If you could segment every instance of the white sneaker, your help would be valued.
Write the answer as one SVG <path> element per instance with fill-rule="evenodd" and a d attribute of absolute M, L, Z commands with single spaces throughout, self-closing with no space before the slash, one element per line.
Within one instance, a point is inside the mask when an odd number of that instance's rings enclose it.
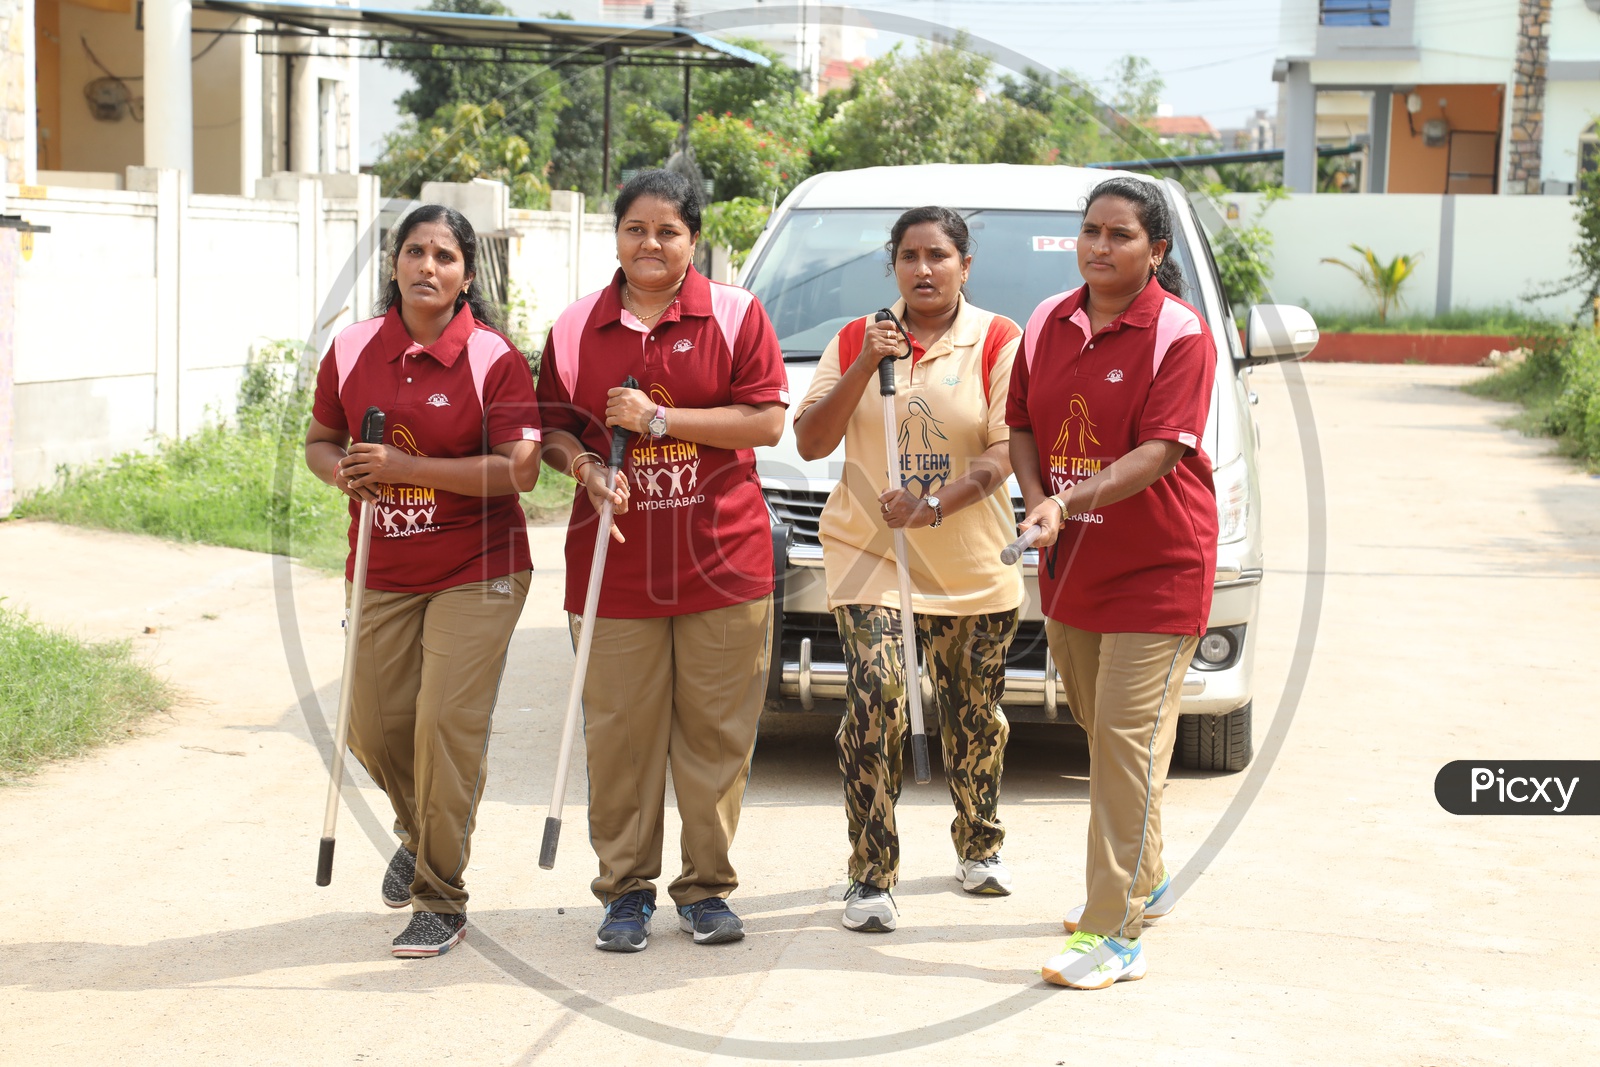
<path fill-rule="evenodd" d="M 1079 932 L 1073 934 L 1066 942 L 1061 953 L 1048 960 L 1041 970 L 1041 976 L 1050 983 L 1077 989 L 1104 989 L 1116 982 L 1142 979 L 1147 974 L 1147 965 L 1139 938 L 1128 941 L 1097 934 Z"/>
<path fill-rule="evenodd" d="M 842 923 L 848 929 L 860 932 L 892 932 L 896 927 L 895 910 L 889 890 L 867 884 L 852 881 L 844 897 L 845 906 Z"/>
<path fill-rule="evenodd" d="M 1162 879 L 1145 901 L 1144 919 L 1148 924 L 1170 913 L 1176 907 L 1177 895 L 1171 891 L 1170 874 L 1164 873 Z M 1069 911 L 1063 921 L 1066 932 L 1074 933 L 1087 905 L 1079 905 Z"/>
<path fill-rule="evenodd" d="M 956 874 L 966 892 L 981 895 L 1010 895 L 1013 878 L 997 853 L 989 858 L 978 860 L 959 860 Z"/>

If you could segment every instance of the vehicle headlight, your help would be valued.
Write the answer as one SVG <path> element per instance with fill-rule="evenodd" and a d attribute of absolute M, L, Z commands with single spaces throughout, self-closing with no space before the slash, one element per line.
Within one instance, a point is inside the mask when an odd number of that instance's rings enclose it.
<path fill-rule="evenodd" d="M 1219 528 L 1218 543 L 1228 543 L 1237 541 L 1246 537 L 1248 526 L 1249 489 L 1249 472 L 1243 453 L 1234 460 L 1213 472 L 1217 502 Z"/>

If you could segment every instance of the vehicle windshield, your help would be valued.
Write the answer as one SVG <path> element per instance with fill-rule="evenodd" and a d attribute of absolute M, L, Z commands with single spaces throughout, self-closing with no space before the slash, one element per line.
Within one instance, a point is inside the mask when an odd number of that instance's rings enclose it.
<path fill-rule="evenodd" d="M 813 361 L 846 322 L 892 304 L 898 297 L 885 246 L 891 228 L 903 209 L 799 209 L 784 216 L 745 284 L 761 301 L 775 327 L 786 361 Z M 964 212 L 972 237 L 973 263 L 967 287 L 967 298 L 975 305 L 1025 324 L 1035 307 L 1048 296 L 1081 285 L 1075 249 L 1082 218 L 1081 211 L 983 210 Z M 1178 260 L 1191 294 L 1194 290 L 1194 270 L 1185 249 L 1178 248 Z"/>

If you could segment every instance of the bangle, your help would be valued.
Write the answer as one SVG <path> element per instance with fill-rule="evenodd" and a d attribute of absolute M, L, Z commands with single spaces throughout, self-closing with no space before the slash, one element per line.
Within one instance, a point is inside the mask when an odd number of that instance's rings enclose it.
<path fill-rule="evenodd" d="M 581 462 L 588 459 L 594 462 L 602 462 L 602 458 L 598 454 L 584 450 L 574 457 L 569 467 L 569 475 L 578 481 L 579 477 L 578 472 Z"/>
<path fill-rule="evenodd" d="M 1056 503 L 1059 509 L 1063 520 L 1068 516 L 1068 509 L 1065 497 L 1065 494 L 1054 494 L 1047 498 Z"/>

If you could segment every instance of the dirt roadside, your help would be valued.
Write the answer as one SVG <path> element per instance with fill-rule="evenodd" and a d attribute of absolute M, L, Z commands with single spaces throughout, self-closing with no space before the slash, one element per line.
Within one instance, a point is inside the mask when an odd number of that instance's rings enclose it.
<path fill-rule="evenodd" d="M 1082 747 L 1061 728 L 1018 726 L 1008 758 L 1004 815 L 1018 893 L 1002 900 L 969 900 L 955 886 L 944 789 L 907 786 L 899 932 L 871 939 L 840 929 L 844 829 L 828 724 L 802 719 L 765 724 L 735 855 L 745 884 L 734 898 L 751 934 L 738 945 L 696 949 L 663 918 L 642 956 L 596 953 L 582 774 L 570 785 L 559 869 L 535 866 L 571 658 L 559 612 L 560 530 L 535 531 L 536 575 L 497 708 L 492 769 L 468 875 L 474 925 L 464 946 L 439 960 L 399 962 L 386 949 L 405 921 L 376 900 L 389 844 L 385 800 L 364 778 L 347 795 L 333 886 L 312 884 L 325 774 L 300 698 L 315 696 L 330 717 L 339 666 L 339 582 L 254 554 L 27 523 L 0 524 L 0 593 L 38 619 L 92 637 L 129 637 L 188 697 L 133 738 L 0 791 L 0 856 L 18 902 L 0 939 L 0 1063 L 414 1063 L 419 1055 L 471 1064 L 814 1062 L 1057 1064 L 1067 1062 L 1462 1064 L 1580 1062 L 1600 1044 L 1600 919 L 1585 904 L 1600 867 L 1600 840 L 1586 819 L 1467 819 L 1444 814 L 1432 799 L 1433 774 L 1448 760 L 1600 756 L 1593 650 L 1600 645 L 1600 484 L 1496 425 L 1506 411 L 1452 388 L 1474 372 L 1448 368 L 1315 365 L 1289 371 L 1304 376 L 1326 494 L 1327 565 L 1308 577 L 1307 466 L 1284 372 L 1257 372 L 1270 555 L 1258 651 L 1257 749 L 1287 726 L 1275 763 L 1238 776 L 1175 775 L 1166 798 L 1169 867 L 1190 865 L 1219 822 L 1238 825 L 1170 918 L 1149 936 L 1150 978 L 1097 993 L 1045 988 L 1035 970 L 1060 942 L 1059 914 L 1080 899 L 1087 764 Z M 1318 613 L 1304 695 L 1282 703 L 1309 593 Z"/>

